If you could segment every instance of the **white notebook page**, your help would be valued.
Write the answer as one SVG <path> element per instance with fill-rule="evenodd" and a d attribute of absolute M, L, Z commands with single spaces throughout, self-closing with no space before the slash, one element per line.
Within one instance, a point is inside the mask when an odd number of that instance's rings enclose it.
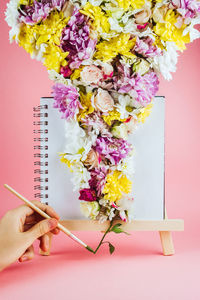
<path fill-rule="evenodd" d="M 152 112 L 144 124 L 139 125 L 139 127 L 129 140 L 134 146 L 136 150 L 133 162 L 135 167 L 135 171 L 133 183 L 134 201 L 134 218 L 142 220 L 162 220 L 164 217 L 164 127 L 165 105 L 165 101 L 164 97 L 155 97 Z M 42 200 L 47 202 L 58 212 L 62 219 L 84 219 L 85 217 L 81 214 L 79 206 L 79 193 L 73 191 L 73 185 L 70 180 L 72 175 L 67 166 L 60 162 L 58 152 L 64 152 L 65 146 L 65 133 L 64 122 L 58 109 L 53 108 L 53 98 L 41 98 L 41 105 L 48 105 L 48 119 L 48 126 L 44 126 L 48 129 L 48 134 L 44 136 L 48 138 L 48 175 L 40 175 L 48 177 L 48 199 Z M 42 133 L 40 137 L 44 137 Z"/>

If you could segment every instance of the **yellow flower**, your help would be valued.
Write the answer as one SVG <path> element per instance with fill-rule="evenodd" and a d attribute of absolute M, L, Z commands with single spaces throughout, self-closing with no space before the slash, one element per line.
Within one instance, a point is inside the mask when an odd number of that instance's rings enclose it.
<path fill-rule="evenodd" d="M 152 110 L 153 104 L 154 103 L 151 103 L 145 107 L 141 109 L 141 112 L 137 114 L 138 120 L 140 122 L 144 123 L 146 119 L 150 114 Z"/>
<path fill-rule="evenodd" d="M 53 69 L 54 70 L 58 73 L 60 72 L 60 66 L 65 66 L 67 65 L 67 61 L 65 60 L 66 56 L 67 58 L 68 52 L 62 52 L 62 50 L 57 46 L 53 44 L 49 44 L 45 50 L 44 54 L 43 55 L 44 59 L 45 59 L 43 63 L 47 68 L 49 70 Z"/>
<path fill-rule="evenodd" d="M 65 157 L 66 153 L 58 153 L 61 158 L 60 159 L 61 162 L 67 164 L 67 165 L 69 168 L 72 173 L 73 171 L 71 167 L 72 166 L 71 162 L 67 159 Z"/>
<path fill-rule="evenodd" d="M 130 34 L 126 33 L 121 33 L 119 36 L 112 38 L 108 41 L 103 41 L 96 45 L 97 52 L 95 54 L 95 58 L 98 59 L 102 60 L 105 62 L 111 60 L 119 54 L 129 58 L 134 58 L 135 56 L 131 51 L 133 48 L 135 44 L 135 37 L 134 39 L 130 39 Z"/>
<path fill-rule="evenodd" d="M 110 25 L 108 19 L 105 14 L 101 9 L 101 8 L 97 6 L 93 6 L 90 2 L 87 2 L 83 9 L 84 10 L 80 10 L 81 13 L 86 15 L 90 17 L 92 20 L 92 27 L 99 32 L 104 32 L 108 33 L 110 29 Z"/>
<path fill-rule="evenodd" d="M 43 55 L 44 59 L 44 65 L 49 69 L 53 69 L 57 72 L 61 71 L 60 70 L 60 65 L 64 66 L 68 64 L 65 59 L 69 52 L 64 52 L 56 45 L 60 45 L 60 39 L 63 28 L 65 27 L 68 21 L 63 15 L 63 13 L 54 11 L 49 16 L 46 20 L 42 21 L 39 27 L 37 24 L 32 26 L 28 25 L 22 25 L 19 36 L 19 45 L 23 47 L 26 51 L 32 55 L 35 51 L 39 50 L 41 44 L 46 44 L 47 46 Z"/>
<path fill-rule="evenodd" d="M 132 7 L 135 11 L 135 9 L 140 9 L 144 6 L 145 2 L 145 0 L 117 0 L 119 7 L 124 9 L 126 11 L 130 8 L 128 7 Z"/>
<path fill-rule="evenodd" d="M 79 78 L 80 76 L 81 70 L 82 72 L 83 67 L 78 68 L 80 69 L 75 69 L 71 76 L 70 77 L 71 80 L 74 80 Z"/>
<path fill-rule="evenodd" d="M 53 43 L 57 45 L 60 45 L 60 39 L 62 32 L 63 28 L 67 25 L 69 18 L 65 18 L 62 11 L 61 12 L 55 11 L 53 11 L 48 17 L 45 21 L 44 19 L 40 25 L 41 26 L 35 25 L 32 27 L 36 27 L 35 30 L 38 35 L 37 41 L 37 45 L 39 45 L 42 43 Z"/>
<path fill-rule="evenodd" d="M 23 24 L 21 27 L 20 32 L 18 37 L 19 41 L 19 46 L 22 46 L 28 53 L 32 55 L 34 52 L 36 48 L 35 47 L 35 37 L 34 26 L 27 25 Z"/>
<path fill-rule="evenodd" d="M 185 24 L 182 25 L 181 28 L 177 28 L 175 25 L 177 21 L 178 17 L 178 16 L 172 9 L 168 10 L 164 18 L 165 22 L 161 23 L 157 23 L 154 27 L 154 29 L 155 33 L 159 36 L 161 40 L 167 41 L 171 41 L 175 43 L 179 49 L 179 50 L 184 51 L 182 50 L 186 49 L 185 44 L 190 42 L 190 37 L 188 32 L 186 35 L 183 35 L 183 31 L 188 26 Z"/>
<path fill-rule="evenodd" d="M 80 121 L 85 118 L 85 116 L 94 112 L 94 108 L 91 103 L 92 92 L 90 92 L 86 94 L 85 94 L 82 92 L 78 93 L 80 94 L 80 100 L 79 100 L 83 108 L 84 109 L 80 109 L 78 114 L 77 116 L 77 120 Z"/>
<path fill-rule="evenodd" d="M 123 122 L 125 121 L 125 119 L 121 119 L 120 114 L 118 111 L 114 110 L 111 111 L 110 112 L 109 110 L 108 115 L 102 115 L 102 117 L 106 123 L 110 126 L 111 126 L 113 121 L 117 120 Z"/>
<path fill-rule="evenodd" d="M 104 198 L 107 200 L 111 201 L 109 202 L 114 202 L 118 200 L 122 197 L 124 193 L 127 194 L 131 192 L 132 187 L 132 183 L 122 172 L 115 170 L 114 172 L 107 175 L 106 179 L 106 183 L 103 190 L 103 194 L 105 194 Z"/>

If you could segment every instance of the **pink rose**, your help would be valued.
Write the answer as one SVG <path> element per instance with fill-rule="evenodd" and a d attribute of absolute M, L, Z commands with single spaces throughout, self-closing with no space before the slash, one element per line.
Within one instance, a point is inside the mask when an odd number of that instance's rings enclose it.
<path fill-rule="evenodd" d="M 135 17 L 135 22 L 138 24 L 143 24 L 147 23 L 151 16 L 151 9 L 148 7 L 144 7 L 140 12 L 136 13 L 134 17 Z"/>
<path fill-rule="evenodd" d="M 103 79 L 103 73 L 97 66 L 93 65 L 89 66 L 87 66 L 81 71 L 80 76 L 81 80 L 84 84 L 88 85 L 94 83 L 92 84 L 97 84 L 99 81 Z"/>
<path fill-rule="evenodd" d="M 107 91 L 100 88 L 99 87 L 97 95 L 93 98 L 93 103 L 92 103 L 95 109 L 100 111 L 103 112 L 107 112 L 113 109 L 114 103 L 113 99 Z"/>
<path fill-rule="evenodd" d="M 84 161 L 84 165 L 89 166 L 91 167 L 89 168 L 93 168 L 98 167 L 99 161 L 99 156 L 97 152 L 93 149 L 91 149 L 88 154 L 86 160 Z"/>

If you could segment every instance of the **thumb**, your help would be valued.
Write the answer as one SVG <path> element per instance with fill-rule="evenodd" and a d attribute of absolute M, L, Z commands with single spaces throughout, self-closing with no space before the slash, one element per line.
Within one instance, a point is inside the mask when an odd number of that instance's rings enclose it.
<path fill-rule="evenodd" d="M 50 219 L 46 219 L 39 222 L 35 225 L 29 230 L 26 232 L 33 237 L 33 240 L 35 240 L 52 230 L 56 228 L 58 223 L 58 221 L 56 219 L 52 218 Z"/>

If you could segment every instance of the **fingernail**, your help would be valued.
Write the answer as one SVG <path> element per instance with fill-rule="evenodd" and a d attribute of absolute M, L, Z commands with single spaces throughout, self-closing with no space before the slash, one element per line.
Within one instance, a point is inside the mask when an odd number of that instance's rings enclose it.
<path fill-rule="evenodd" d="M 49 219 L 48 221 L 49 227 L 50 229 L 54 229 L 57 225 L 57 220 L 55 219 Z"/>
<path fill-rule="evenodd" d="M 28 261 L 28 257 L 27 256 L 23 256 L 21 259 L 22 262 Z"/>

